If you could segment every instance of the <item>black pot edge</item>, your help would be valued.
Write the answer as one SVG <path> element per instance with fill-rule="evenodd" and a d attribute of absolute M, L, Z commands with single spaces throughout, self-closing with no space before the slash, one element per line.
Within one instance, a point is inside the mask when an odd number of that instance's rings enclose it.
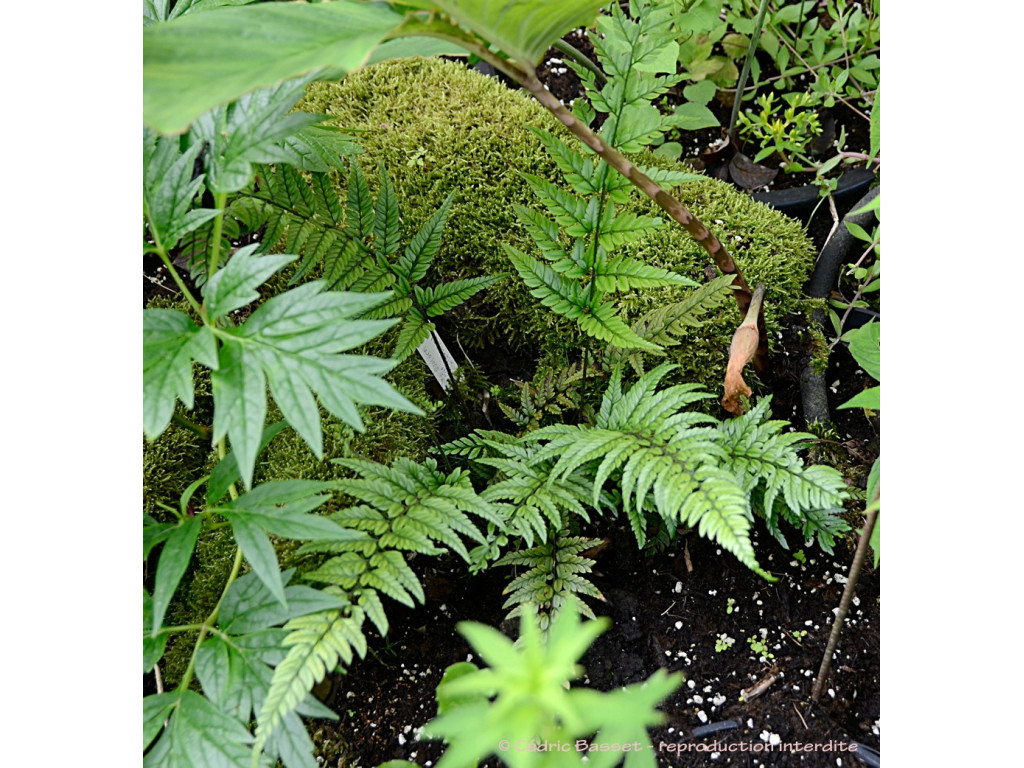
<path fill-rule="evenodd" d="M 768 205 L 788 215 L 798 218 L 803 218 L 811 213 L 820 200 L 819 188 L 814 185 L 806 185 L 801 187 L 756 193 L 751 196 L 754 200 Z M 845 173 L 839 180 L 836 191 L 832 194 L 838 203 L 850 198 L 856 198 L 863 195 L 877 178 L 875 172 L 865 169 L 855 169 Z"/>

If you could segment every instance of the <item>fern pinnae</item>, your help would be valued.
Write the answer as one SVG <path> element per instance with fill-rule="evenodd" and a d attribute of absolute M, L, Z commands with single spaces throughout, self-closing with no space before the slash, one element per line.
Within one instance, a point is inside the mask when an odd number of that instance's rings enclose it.
<path fill-rule="evenodd" d="M 354 658 L 353 650 L 364 658 L 366 651 L 366 642 L 361 630 L 365 614 L 360 607 L 350 605 L 347 609 L 324 611 L 292 619 L 283 627 L 290 632 L 283 645 L 290 647 L 285 659 L 276 667 L 268 692 L 259 713 L 254 750 L 254 762 L 258 758 L 269 737 L 281 723 L 284 717 L 295 710 L 311 689 L 342 660 L 347 666 Z"/>

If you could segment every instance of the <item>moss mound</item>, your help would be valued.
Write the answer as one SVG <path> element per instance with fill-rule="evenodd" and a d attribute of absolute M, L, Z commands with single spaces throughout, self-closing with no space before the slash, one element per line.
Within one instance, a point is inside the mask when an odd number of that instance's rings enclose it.
<path fill-rule="evenodd" d="M 536 250 L 511 205 L 539 206 L 519 172 L 531 173 L 565 185 L 559 171 L 528 127 L 539 127 L 558 134 L 572 146 L 577 142 L 545 109 L 523 94 L 451 61 L 408 59 L 386 62 L 350 75 L 341 83 L 312 83 L 298 108 L 333 116 L 341 127 L 360 130 L 365 153 L 359 160 L 366 171 L 383 162 L 395 185 L 410 231 L 433 213 L 452 189 L 456 195 L 441 249 L 434 260 L 433 279 L 438 281 L 511 270 L 501 245 L 502 241 L 534 255 Z M 772 338 L 786 314 L 805 311 L 801 288 L 813 262 L 812 246 L 798 223 L 715 180 L 701 179 L 677 188 L 674 193 L 724 241 L 752 285 L 761 280 L 767 284 L 766 318 Z M 533 298 L 515 274 L 455 316 L 452 328 L 460 343 L 471 350 L 495 345 L 539 357 L 561 354 L 568 325 Z M 671 353 L 687 378 L 717 389 L 724 373 L 729 343 L 739 318 L 731 303 Z M 669 221 L 662 228 L 628 247 L 630 254 L 702 281 L 709 258 L 682 228 Z M 618 297 L 623 311 L 631 318 L 663 302 L 681 300 L 686 290 L 640 292 Z M 635 191 L 627 210 L 666 218 L 652 202 Z M 687 170 L 682 166 L 646 152 L 634 158 L 639 164 Z"/>

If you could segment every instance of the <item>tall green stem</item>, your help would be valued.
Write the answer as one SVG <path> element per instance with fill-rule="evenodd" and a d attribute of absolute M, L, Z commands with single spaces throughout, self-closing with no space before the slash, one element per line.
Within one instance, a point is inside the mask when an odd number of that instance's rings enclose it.
<path fill-rule="evenodd" d="M 744 90 L 749 73 L 751 63 L 756 52 L 768 5 L 768 0 L 760 0 L 760 4 L 755 22 L 755 26 L 737 85 L 736 93 L 728 127 L 728 134 L 730 141 L 735 143 L 736 139 L 735 129 Z"/>
<path fill-rule="evenodd" d="M 208 265 L 207 280 L 211 279 L 216 272 L 218 265 L 223 229 L 224 210 L 226 202 L 227 193 L 215 193 L 214 198 L 215 201 L 214 206 L 219 211 L 214 220 L 212 236 L 211 250 Z"/>

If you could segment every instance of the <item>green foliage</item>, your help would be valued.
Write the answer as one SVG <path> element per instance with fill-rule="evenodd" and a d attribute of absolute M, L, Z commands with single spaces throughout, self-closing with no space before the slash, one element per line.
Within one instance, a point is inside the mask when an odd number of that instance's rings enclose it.
<path fill-rule="evenodd" d="M 210 12 L 187 14 L 173 20 L 148 26 L 143 33 L 144 74 L 144 121 L 164 133 L 180 132 L 203 113 L 257 88 L 271 86 L 284 79 L 326 66 L 345 72 L 356 69 L 381 39 L 401 22 L 402 17 L 385 4 L 341 0 L 333 3 L 305 4 L 260 3 L 245 7 L 225 7 Z"/>
<path fill-rule="evenodd" d="M 594 161 L 546 131 L 535 131 L 573 191 L 569 193 L 546 179 L 524 173 L 528 185 L 552 218 L 517 205 L 515 211 L 546 262 L 537 260 L 508 244 L 502 246 L 531 292 L 543 305 L 575 322 L 589 336 L 621 348 L 659 351 L 659 346 L 636 335 L 618 315 L 613 303 L 605 300 L 606 294 L 674 285 L 693 286 L 697 283 L 683 276 L 625 256 L 613 256 L 613 251 L 661 225 L 662 220 L 616 209 L 628 200 L 629 181 L 613 171 L 603 159 Z M 674 72 L 674 58 L 661 55 L 669 40 L 657 31 L 668 23 L 667 12 L 651 10 L 644 2 L 634 6 L 639 21 L 631 21 L 617 5 L 612 6 L 611 15 L 598 18 L 599 35 L 592 38 L 598 58 L 608 72 L 608 80 L 599 90 L 593 72 L 579 65 L 573 65 L 586 86 L 592 107 L 580 118 L 591 123 L 596 111 L 607 115 L 598 133 L 608 144 L 624 152 L 637 152 L 662 134 L 674 121 L 661 115 L 651 101 L 679 80 L 659 73 Z"/>
<path fill-rule="evenodd" d="M 838 343 L 839 337 L 844 336 L 843 328 L 854 307 L 866 308 L 870 306 L 867 300 L 880 294 L 880 223 L 869 232 L 854 222 L 845 222 L 848 231 L 863 244 L 863 250 L 856 262 L 848 264 L 844 279 L 840 281 L 840 291 L 834 293 L 830 299 L 828 312 L 836 338 L 831 347 Z M 875 212 L 877 219 L 880 215 L 880 194 L 878 194 L 870 202 L 853 213 Z M 848 299 L 843 295 L 849 283 L 852 283 L 854 290 L 852 297 Z M 837 313 L 843 311 L 842 317 Z"/>
<path fill-rule="evenodd" d="M 385 63 L 350 75 L 341 83 L 311 83 L 301 109 L 335 115 L 340 125 L 361 132 L 364 163 L 385 162 L 403 211 L 417 227 L 438 209 L 450 189 L 461 190 L 452 203 L 444 239 L 432 263 L 438 281 L 447 281 L 508 270 L 509 261 L 502 242 L 529 254 L 539 248 L 512 206 L 531 206 L 537 200 L 525 178 L 510 167 L 554 183 L 565 178 L 530 126 L 566 140 L 566 133 L 549 113 L 525 97 L 454 62 L 413 59 Z M 717 181 L 701 177 L 674 191 L 697 216 L 732 236 L 726 245 L 735 250 L 748 280 L 767 283 L 766 324 L 772 339 L 790 313 L 806 311 L 801 289 L 813 264 L 813 248 L 796 222 Z M 540 305 L 523 282 L 515 278 L 490 289 L 476 302 L 449 318 L 451 332 L 469 352 L 497 345 L 559 368 L 566 364 L 565 337 L 574 325 Z M 728 345 L 735 327 L 735 306 L 731 299 L 707 310 L 701 330 L 682 328 L 678 346 L 665 350 L 669 359 L 679 365 L 679 378 L 718 387 L 726 368 Z M 663 226 L 619 247 L 621 255 L 703 282 L 707 255 L 680 227 Z M 661 305 L 685 301 L 693 291 L 683 286 L 619 292 L 614 298 L 628 325 Z M 615 209 L 651 218 L 662 214 L 654 203 L 633 196 Z M 647 169 L 660 168 L 681 174 L 691 170 L 649 152 L 632 158 Z M 423 158 L 423 166 L 406 165 L 412 155 Z"/>
<path fill-rule="evenodd" d="M 579 554 L 602 543 L 599 539 L 559 535 L 531 549 L 508 553 L 494 564 L 526 568 L 503 591 L 510 595 L 503 607 L 513 607 L 505 619 L 510 619 L 523 614 L 525 604 L 529 604 L 536 613 L 541 631 L 548 631 L 551 620 L 569 605 L 575 611 L 592 619 L 596 618 L 592 610 L 580 597 L 584 595 L 603 600 L 603 595 L 586 576 L 592 571 L 595 561 Z"/>
<path fill-rule="evenodd" d="M 859 328 L 847 332 L 842 338 L 849 343 L 850 352 L 859 365 L 876 381 L 880 381 L 880 323 L 873 322 Z M 843 408 L 852 408 L 857 407 L 876 411 L 880 409 L 880 384 L 860 393 L 838 407 Z M 880 457 L 874 462 L 868 477 L 866 496 L 868 503 L 867 513 L 872 507 L 880 510 L 880 501 L 875 500 L 880 480 Z M 874 554 L 874 564 L 877 569 L 880 562 L 880 511 L 870 538 L 871 547 Z"/>
<path fill-rule="evenodd" d="M 554 370 L 542 368 L 537 373 L 532 383 L 516 383 L 520 390 L 520 402 L 518 408 L 511 407 L 500 401 L 499 406 L 504 414 L 514 423 L 525 431 L 530 431 L 538 428 L 551 419 L 560 419 L 563 415 L 563 409 L 571 411 L 580 409 L 579 389 L 583 378 L 583 364 L 579 363 Z"/>
<path fill-rule="evenodd" d="M 646 539 L 645 511 L 652 508 L 671 528 L 683 524 L 714 540 L 759 574 L 771 579 L 758 565 L 748 536 L 752 516 L 750 495 L 763 482 L 766 487 L 763 509 L 771 530 L 774 524 L 774 503 L 781 491 L 786 507 L 782 514 L 805 533 L 814 532 L 824 544 L 831 544 L 831 536 L 845 526 L 836 514 L 845 495 L 841 474 L 826 466 L 801 468 L 794 445 L 810 436 L 779 436 L 780 422 L 764 422 L 768 400 L 742 418 L 723 422 L 684 408 L 709 395 L 698 391 L 695 385 L 678 385 L 658 390 L 657 385 L 673 367 L 661 364 L 623 393 L 618 372 L 613 375 L 594 426 L 553 425 L 529 434 L 528 439 L 541 444 L 535 457 L 540 461 L 556 460 L 550 476 L 556 480 L 586 465 L 593 480 L 592 505 L 597 506 L 604 483 L 612 477 L 622 497 L 622 506 L 641 547 Z"/>
<path fill-rule="evenodd" d="M 573 609 L 561 612 L 543 637 L 530 610 L 523 611 L 519 648 L 497 631 L 485 625 L 463 622 L 458 627 L 475 651 L 489 666 L 484 669 L 469 669 L 464 663 L 438 687 L 439 716 L 425 726 L 427 737 L 442 738 L 449 744 L 438 768 L 476 764 L 494 753 L 508 766 L 583 765 L 580 758 L 586 755 L 586 765 L 603 768 L 619 764 L 623 754 L 610 752 L 535 752 L 524 749 L 500 749 L 501 745 L 512 747 L 512 736 L 525 742 L 570 743 L 593 736 L 593 743 L 648 743 L 647 728 L 662 722 L 664 716 L 654 708 L 679 686 L 683 676 L 659 671 L 647 681 L 607 693 L 569 687 L 584 672 L 577 662 L 591 643 L 608 627 L 607 618 L 581 623 Z M 628 768 L 654 767 L 654 754 L 648 750 L 627 753 L 625 759 Z"/>
<path fill-rule="evenodd" d="M 796 161 L 814 165 L 807 157 L 809 153 L 808 144 L 821 133 L 821 126 L 810 97 L 802 93 L 787 93 L 782 97 L 786 104 L 785 108 L 776 105 L 774 94 L 768 93 L 757 96 L 757 103 L 760 108 L 758 112 L 739 112 L 739 133 L 761 147 L 752 160 L 756 163 L 776 153 L 782 158 L 787 170 L 794 171 L 808 170 Z"/>

